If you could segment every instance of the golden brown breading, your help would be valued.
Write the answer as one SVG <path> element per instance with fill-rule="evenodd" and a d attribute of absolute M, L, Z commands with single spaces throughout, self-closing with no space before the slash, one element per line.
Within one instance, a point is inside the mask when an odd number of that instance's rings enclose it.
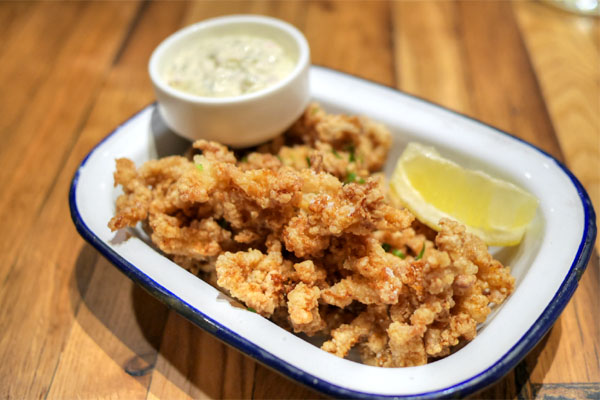
<path fill-rule="evenodd" d="M 364 363 L 383 367 L 415 366 L 447 355 L 458 345 L 475 337 L 477 324 L 485 321 L 493 306 L 502 303 L 514 288 L 514 280 L 508 269 L 490 255 L 484 243 L 455 221 L 441 220 L 439 234 L 424 226 L 407 210 L 394 207 L 387 201 L 384 177 L 372 173 L 382 166 L 391 142 L 389 132 L 382 126 L 365 118 L 326 114 L 318 105 L 311 105 L 288 133 L 246 154 L 240 160 L 224 145 L 203 140 L 195 142 L 188 158 L 175 156 L 146 162 L 137 169 L 131 160 L 118 159 L 114 184 L 123 186 L 123 194 L 117 199 L 115 215 L 108 224 L 112 231 L 142 223 L 155 245 L 178 264 L 208 281 L 286 329 L 311 335 L 328 335 L 322 349 L 344 358 L 355 345 Z"/>
<path fill-rule="evenodd" d="M 277 170 L 283 165 L 281 160 L 277 157 L 271 154 L 265 153 L 260 153 L 254 152 L 249 154 L 240 160 L 237 165 L 243 171 L 254 169 L 262 169 Z"/>
<path fill-rule="evenodd" d="M 267 317 L 271 315 L 277 307 L 283 305 L 284 299 L 284 282 L 291 273 L 291 265 L 289 261 L 281 262 L 281 256 L 274 253 L 266 255 L 257 250 L 233 253 L 228 252 L 218 257 L 216 263 L 217 285 L 229 291 L 233 296 L 242 301 L 258 313 Z"/>
<path fill-rule="evenodd" d="M 203 140 L 196 140 L 192 146 L 193 148 L 201 151 L 203 156 L 207 159 L 211 161 L 215 161 L 227 163 L 236 163 L 236 159 L 233 153 L 225 146 L 221 144 L 215 142 Z"/>
<path fill-rule="evenodd" d="M 323 330 L 326 326 L 319 313 L 319 305 L 318 300 L 320 296 L 320 290 L 317 286 L 310 287 L 303 282 L 299 282 L 287 295 L 287 305 L 290 319 L 294 332 L 303 332 L 309 335 L 313 335 Z"/>
<path fill-rule="evenodd" d="M 386 127 L 365 117 L 328 114 L 317 104 L 312 103 L 297 122 L 290 128 L 289 136 L 297 139 L 301 142 L 315 148 L 319 148 L 318 142 L 328 144 L 343 158 L 347 157 L 360 165 L 355 170 L 365 169 L 371 172 L 381 169 L 386 159 L 391 142 L 391 136 Z M 343 156 L 339 151 L 344 151 Z"/>
<path fill-rule="evenodd" d="M 221 244 L 229 241 L 231 237 L 231 232 L 223 229 L 211 218 L 203 219 L 199 220 L 195 219 L 188 222 L 187 218 L 181 216 L 181 214 L 175 216 L 159 213 L 152 213 L 149 217 L 149 224 L 152 230 L 151 237 L 152 241 L 164 252 L 168 254 L 188 257 L 192 259 L 204 260 L 206 256 L 217 256 L 223 251 Z"/>
<path fill-rule="evenodd" d="M 422 338 L 424 331 L 422 327 L 398 322 L 394 322 L 389 325 L 387 331 L 389 338 L 389 347 L 391 351 L 393 366 L 399 367 L 416 366 L 427 363 L 427 357 Z"/>
<path fill-rule="evenodd" d="M 117 198 L 116 205 L 116 214 L 110 221 L 108 225 L 111 230 L 115 230 L 130 226 L 135 226 L 139 221 L 143 220 L 147 217 L 149 205 L 152 198 L 152 192 L 147 186 L 146 182 L 140 176 L 132 160 L 121 158 L 116 160 L 116 170 L 114 174 L 114 186 L 121 185 L 123 189 L 124 193 Z"/>
<path fill-rule="evenodd" d="M 366 340 L 372 335 L 378 333 L 375 328 L 389 324 L 389 320 L 387 312 L 387 306 L 381 305 L 374 305 L 369 307 L 348 324 L 343 324 L 330 332 L 332 338 L 323 344 L 321 348 L 340 357 L 345 357 L 352 347 L 359 342 Z"/>
<path fill-rule="evenodd" d="M 481 239 L 467 232 L 464 226 L 454 221 L 448 220 L 442 220 L 439 224 L 443 227 L 436 239 L 437 246 L 442 250 L 447 251 L 454 265 L 458 270 L 458 275 L 455 284 L 455 289 L 457 293 L 457 311 L 464 311 L 479 323 L 484 322 L 487 316 L 491 312 L 490 303 L 500 304 L 514 289 L 514 278 L 510 274 L 510 270 L 497 261 L 493 259 L 487 250 L 487 247 Z"/>
<path fill-rule="evenodd" d="M 316 266 L 312 260 L 306 260 L 299 263 L 295 263 L 293 267 L 296 273 L 294 279 L 300 281 L 310 286 L 314 286 L 315 285 L 321 288 L 326 286 L 327 271 L 323 268 L 319 266 Z"/>
<path fill-rule="evenodd" d="M 382 257 L 382 251 L 376 251 L 374 245 L 357 247 L 357 254 L 364 253 L 366 258 L 346 257 L 345 268 L 356 272 L 321 292 L 321 299 L 328 304 L 344 307 L 356 300 L 365 304 L 381 305 L 386 303 L 377 290 L 386 280 L 381 278 L 382 266 L 389 269 L 389 276 L 399 277 L 402 283 L 394 287 L 400 294 L 388 309 L 389 319 L 381 318 L 377 324 L 371 323 L 371 333 L 365 333 L 367 314 L 357 319 L 355 323 L 343 325 L 332 333 L 333 341 L 326 342 L 322 348 L 335 354 L 346 354 L 351 347 L 358 343 L 363 361 L 371 365 L 390 367 L 412 366 L 426 363 L 429 357 L 440 357 L 448 354 L 462 339 L 469 340 L 475 337 L 477 324 L 484 321 L 490 310 L 490 304 L 495 295 L 490 289 L 490 298 L 482 294 L 484 288 L 492 287 L 487 280 L 492 281 L 497 293 L 512 290 L 512 279 L 505 268 L 491 257 L 479 239 L 467 233 L 462 225 L 444 219 L 442 229 L 433 243 L 409 227 L 401 232 L 379 232 L 374 237 L 386 240 L 399 248 L 405 249 L 404 259 L 397 257 L 397 262 L 391 262 L 395 256 L 385 253 L 391 259 Z M 477 265 L 482 265 L 488 274 L 479 275 Z M 420 257 L 415 253 L 424 246 L 424 250 Z"/>
<path fill-rule="evenodd" d="M 340 357 L 345 357 L 352 347 L 361 340 L 365 340 L 372 331 L 372 327 L 376 320 L 377 314 L 373 308 L 369 308 L 357 317 L 349 324 L 343 324 L 337 328 L 331 331 L 331 339 L 325 342 L 321 348 Z"/>
<path fill-rule="evenodd" d="M 329 245 L 331 238 L 344 234 L 363 235 L 369 235 L 376 229 L 403 229 L 410 225 L 414 217 L 407 211 L 394 208 L 387 204 L 377 182 L 369 180 L 363 184 L 352 183 L 343 186 L 341 182 L 330 182 L 331 175 L 324 173 L 316 173 L 309 171 L 303 174 L 310 186 L 314 186 L 318 193 L 307 193 L 305 185 L 304 193 L 299 212 L 283 230 L 283 238 L 287 249 L 295 253 L 296 257 L 320 257 Z M 323 185 L 315 184 L 314 180 L 323 181 Z"/>

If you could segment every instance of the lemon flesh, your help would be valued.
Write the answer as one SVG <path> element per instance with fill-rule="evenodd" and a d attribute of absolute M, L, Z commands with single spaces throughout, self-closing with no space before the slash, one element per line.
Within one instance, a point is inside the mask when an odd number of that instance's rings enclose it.
<path fill-rule="evenodd" d="M 391 195 L 392 199 L 412 211 L 419 220 L 435 230 L 440 231 L 439 221 L 442 217 L 460 221 L 467 226 L 467 230 L 481 237 L 488 245 L 505 246 L 518 244 L 535 215 L 539 201 L 531 194 L 511 183 L 490 176 L 482 172 L 466 169 L 455 163 L 440 156 L 434 148 L 410 142 L 399 160 L 391 180 Z"/>

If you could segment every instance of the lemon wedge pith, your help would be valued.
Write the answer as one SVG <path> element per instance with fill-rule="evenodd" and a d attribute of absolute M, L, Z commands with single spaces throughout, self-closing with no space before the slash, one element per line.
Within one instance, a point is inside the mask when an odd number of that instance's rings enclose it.
<path fill-rule="evenodd" d="M 466 169 L 455 163 L 440 156 L 434 148 L 410 142 L 399 160 L 391 180 L 391 197 L 414 213 L 418 219 L 435 230 L 440 230 L 439 221 L 443 217 L 457 220 L 467 226 L 467 230 L 479 236 L 489 245 L 514 245 L 520 242 L 526 229 L 535 216 L 538 202 L 534 196 L 513 184 L 490 176 L 482 172 Z"/>

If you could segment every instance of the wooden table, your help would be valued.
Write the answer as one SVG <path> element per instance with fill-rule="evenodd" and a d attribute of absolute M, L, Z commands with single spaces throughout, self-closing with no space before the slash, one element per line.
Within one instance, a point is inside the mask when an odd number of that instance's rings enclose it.
<path fill-rule="evenodd" d="M 0 2 L 0 220 L 0 398 L 207 398 L 316 398 L 322 396 L 286 379 L 226 346 L 160 304 L 128 280 L 79 237 L 70 220 L 66 195 L 73 173 L 85 154 L 115 126 L 155 99 L 146 71 L 150 53 L 161 40 L 181 27 L 206 18 L 230 13 L 255 13 L 271 15 L 289 21 L 302 30 L 309 40 L 314 62 L 404 90 L 499 127 L 533 143 L 565 162 L 584 184 L 599 211 L 600 139 L 600 36 L 598 19 L 571 15 L 537 2 L 478 1 L 370 2 L 156 2 L 132 1 L 124 2 Z M 599 398 L 600 392 L 599 266 L 596 252 L 572 300 L 549 334 L 532 353 L 499 383 L 475 396 L 483 398 L 528 398 L 532 397 Z"/>

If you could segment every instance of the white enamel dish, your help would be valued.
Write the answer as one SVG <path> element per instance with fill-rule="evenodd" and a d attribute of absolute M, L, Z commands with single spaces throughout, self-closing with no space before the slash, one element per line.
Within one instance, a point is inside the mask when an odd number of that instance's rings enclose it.
<path fill-rule="evenodd" d="M 416 398 L 461 397 L 481 389 L 503 377 L 531 350 L 551 327 L 573 294 L 589 260 L 596 234 L 595 215 L 587 194 L 575 177 L 559 162 L 536 147 L 482 123 L 401 92 L 322 67 L 311 67 L 310 76 L 311 97 L 330 111 L 366 115 L 387 125 L 393 133 L 394 141 L 385 172 L 391 174 L 396 160 L 407 142 L 416 141 L 435 146 L 441 154 L 469 167 L 474 167 L 513 182 L 533 193 L 541 201 L 537 215 L 523 242 L 517 247 L 492 249 L 496 257 L 510 266 L 517 281 L 516 290 L 503 305 L 492 313 L 474 340 L 452 355 L 424 366 L 386 369 L 367 366 L 331 355 L 254 313 L 232 306 L 226 296 L 173 263 L 153 248 L 140 230 L 133 230 L 133 237 L 124 241 L 107 228 L 118 192 L 113 186 L 114 158 L 129 157 L 138 165 L 149 159 L 183 152 L 189 143 L 171 133 L 158 116 L 156 105 L 150 105 L 117 128 L 91 151 L 74 175 L 69 198 L 73 221 L 81 235 L 129 277 L 199 326 L 250 356 L 296 381 L 333 396 L 361 398 L 381 397 Z"/>

